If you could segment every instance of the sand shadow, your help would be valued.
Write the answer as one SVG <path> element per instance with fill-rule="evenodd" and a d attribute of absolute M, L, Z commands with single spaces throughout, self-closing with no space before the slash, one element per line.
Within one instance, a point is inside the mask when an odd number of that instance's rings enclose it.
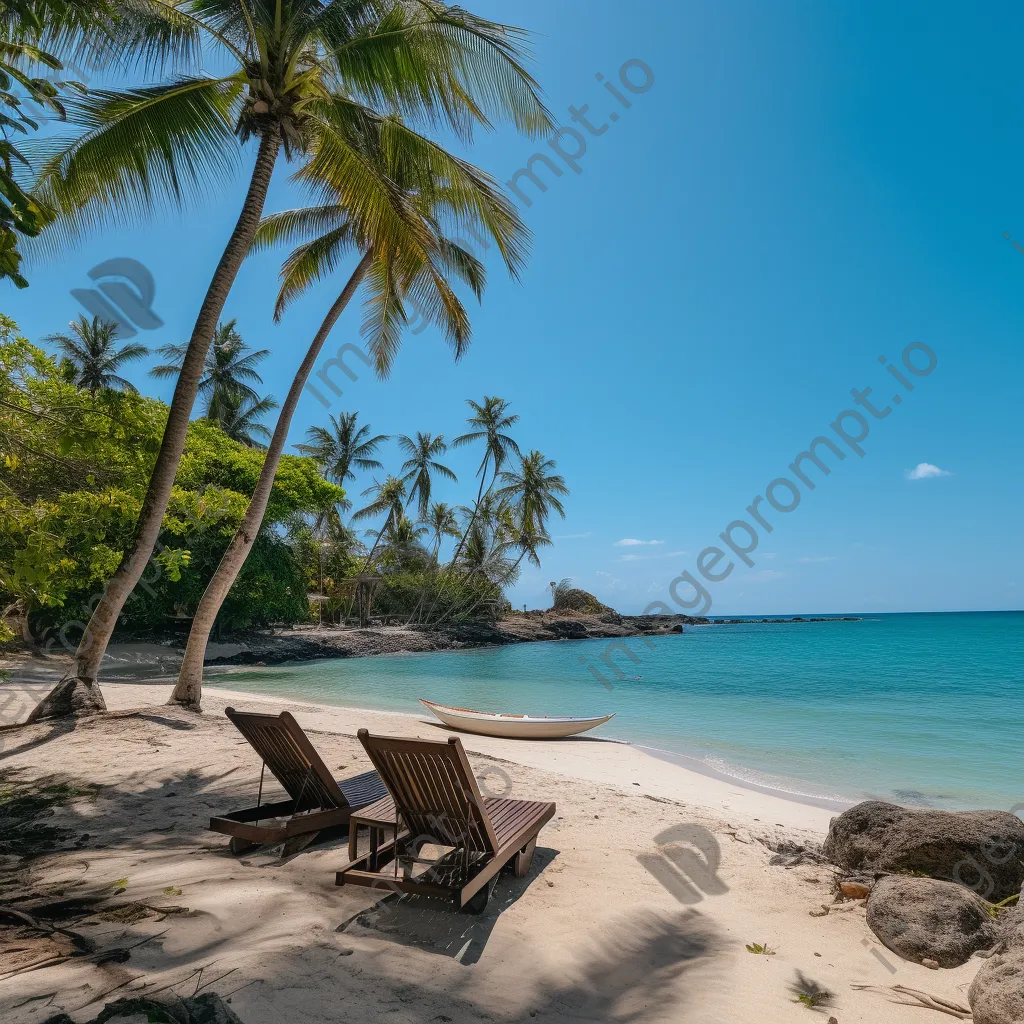
<path fill-rule="evenodd" d="M 556 849 L 537 847 L 530 872 L 526 877 L 518 878 L 503 872 L 497 880 L 486 908 L 482 914 L 475 915 L 459 910 L 445 900 L 415 895 L 392 893 L 372 906 L 349 917 L 335 929 L 339 933 L 364 934 L 450 958 L 464 966 L 473 965 L 479 961 L 501 914 L 521 898 L 559 854 Z"/>

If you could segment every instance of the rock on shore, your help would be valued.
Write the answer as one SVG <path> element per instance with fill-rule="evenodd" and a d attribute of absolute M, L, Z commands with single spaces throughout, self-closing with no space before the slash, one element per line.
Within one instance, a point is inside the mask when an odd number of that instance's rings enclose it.
<path fill-rule="evenodd" d="M 1024 821 L 1009 812 L 992 810 L 957 812 L 911 809 L 880 801 L 865 801 L 833 818 L 824 846 L 825 857 L 839 866 L 853 871 L 910 872 L 959 883 L 994 903 L 1020 892 L 1024 878 Z"/>

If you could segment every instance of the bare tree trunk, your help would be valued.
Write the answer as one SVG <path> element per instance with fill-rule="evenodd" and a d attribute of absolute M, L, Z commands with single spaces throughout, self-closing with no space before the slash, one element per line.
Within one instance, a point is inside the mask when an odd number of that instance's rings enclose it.
<path fill-rule="evenodd" d="M 292 419 L 304 386 L 330 332 L 357 289 L 369 265 L 371 257 L 367 253 L 362 259 L 320 326 L 295 376 L 281 410 L 256 487 L 241 525 L 230 543 L 204 593 L 194 618 L 178 680 L 169 702 L 197 709 L 201 699 L 202 671 L 210 633 L 222 604 L 246 560 L 260 530 Z"/>
<path fill-rule="evenodd" d="M 96 680 L 104 654 L 123 607 L 148 564 L 156 544 L 185 442 L 188 426 L 209 347 L 229 293 L 251 245 L 260 220 L 280 144 L 280 135 L 277 130 L 262 137 L 243 207 L 206 293 L 179 373 L 161 445 L 138 520 L 134 541 L 106 586 L 88 624 L 77 651 L 75 675 L 62 680 L 30 714 L 29 721 L 106 709 Z"/>

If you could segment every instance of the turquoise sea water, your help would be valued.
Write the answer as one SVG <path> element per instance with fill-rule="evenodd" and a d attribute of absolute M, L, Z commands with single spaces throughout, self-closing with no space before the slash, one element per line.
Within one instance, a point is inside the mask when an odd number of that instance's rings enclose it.
<path fill-rule="evenodd" d="M 689 626 L 684 634 L 626 641 L 639 661 L 633 664 L 620 650 L 610 653 L 627 678 L 617 679 L 601 662 L 608 640 L 548 642 L 454 652 L 311 662 L 273 668 L 209 670 L 208 684 L 349 707 L 420 713 L 419 696 L 462 707 L 548 714 L 617 714 L 616 718 L 592 734 L 697 758 L 712 768 L 747 781 L 810 796 L 855 800 L 870 796 L 944 808 L 1009 807 L 1024 800 L 1024 612 L 881 615 L 854 622 Z M 596 664 L 615 685 L 609 690 L 587 670 Z"/>

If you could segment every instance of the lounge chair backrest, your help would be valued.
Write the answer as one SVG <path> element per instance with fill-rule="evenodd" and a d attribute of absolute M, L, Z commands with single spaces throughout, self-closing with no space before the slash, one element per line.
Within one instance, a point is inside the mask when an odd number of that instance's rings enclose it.
<path fill-rule="evenodd" d="M 414 836 L 433 836 L 439 844 L 465 847 L 478 852 L 497 852 L 498 844 L 493 827 L 461 742 L 456 736 L 445 742 L 374 736 L 361 728 L 358 736 L 394 801 L 403 826 Z"/>
<path fill-rule="evenodd" d="M 277 716 L 236 711 L 228 706 L 226 715 L 253 747 L 276 778 L 296 803 L 295 811 L 313 808 L 340 808 L 349 806 L 345 796 L 304 732 L 292 715 L 286 711 Z"/>

